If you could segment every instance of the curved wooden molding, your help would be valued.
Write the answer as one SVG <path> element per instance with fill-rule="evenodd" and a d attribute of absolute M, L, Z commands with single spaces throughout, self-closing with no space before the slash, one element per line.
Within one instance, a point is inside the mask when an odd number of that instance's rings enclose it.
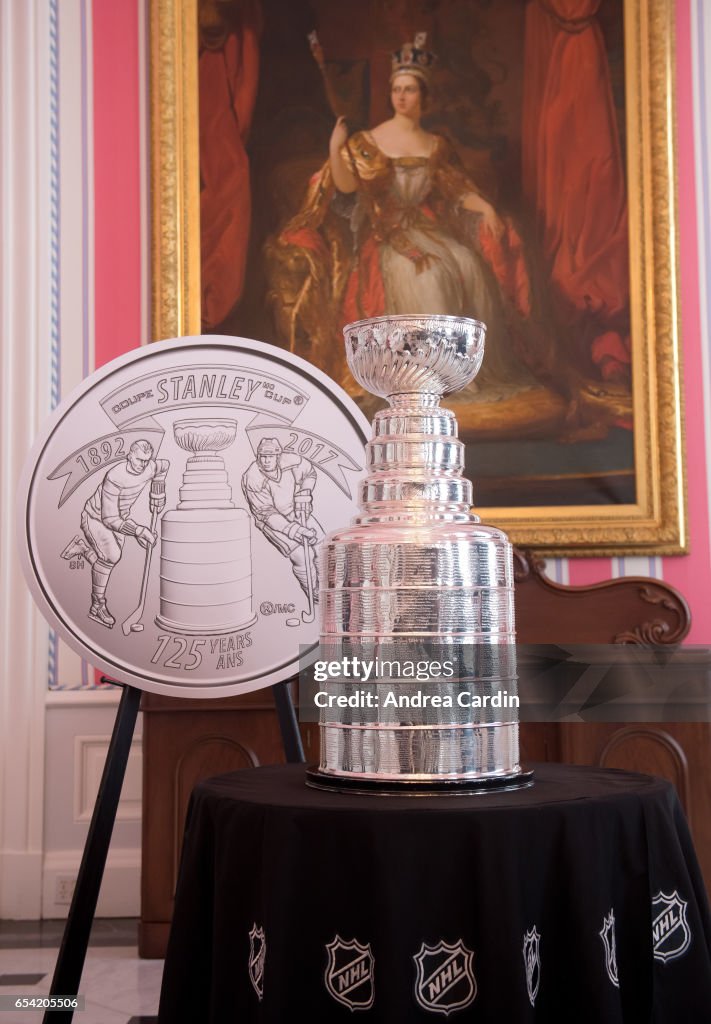
<path fill-rule="evenodd" d="M 691 624 L 691 615 L 687 602 L 675 588 L 664 582 L 645 577 L 623 577 L 584 586 L 570 586 L 557 583 L 545 575 L 545 562 L 531 551 L 514 548 L 514 569 L 517 635 L 520 642 L 533 644 L 554 643 L 564 644 L 577 643 L 658 645 L 678 644 L 688 634 Z"/>

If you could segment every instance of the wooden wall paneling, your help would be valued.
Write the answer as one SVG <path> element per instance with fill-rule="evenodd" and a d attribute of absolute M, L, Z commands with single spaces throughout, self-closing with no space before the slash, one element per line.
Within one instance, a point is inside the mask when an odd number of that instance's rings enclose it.
<path fill-rule="evenodd" d="M 557 644 L 624 645 L 639 650 L 651 645 L 675 651 L 674 671 L 691 682 L 705 683 L 705 675 L 711 671 L 711 659 L 677 648 L 690 629 L 691 615 L 685 599 L 665 582 L 639 577 L 624 577 L 584 587 L 561 586 L 546 577 L 543 563 L 529 552 L 515 552 L 517 636 L 521 644 Z M 675 786 L 688 819 L 707 887 L 711 890 L 711 724 L 703 722 L 662 722 L 654 723 L 563 723 L 551 726 L 558 735 L 557 756 L 540 759 L 636 771 L 668 778 Z M 546 744 L 541 724 L 521 724 L 521 749 L 556 750 L 555 742 Z M 635 667 L 636 657 L 625 659 L 623 649 L 620 654 L 628 664 L 613 668 L 611 657 L 608 672 L 643 672 L 652 690 L 656 671 L 653 660 Z"/>
<path fill-rule="evenodd" d="M 562 760 L 560 753 L 560 733 L 559 726 L 554 723 L 526 723 L 519 726 L 520 761 L 525 766 L 537 762 L 558 762 Z"/>
<path fill-rule="evenodd" d="M 164 957 L 172 913 L 184 824 L 190 794 L 195 784 L 203 779 L 230 771 L 285 761 L 271 690 L 265 689 L 236 698 L 212 700 L 197 700 L 162 697 L 145 693 L 141 702 L 144 715 L 144 804 L 142 852 L 141 913 L 139 928 L 139 956 L 151 958 Z"/>
<path fill-rule="evenodd" d="M 711 722 L 668 722 L 664 723 L 582 723 L 561 725 L 561 759 L 576 764 L 588 764 L 652 774 L 669 779 L 675 786 L 688 820 L 707 889 L 711 894 L 711 727 Z"/>

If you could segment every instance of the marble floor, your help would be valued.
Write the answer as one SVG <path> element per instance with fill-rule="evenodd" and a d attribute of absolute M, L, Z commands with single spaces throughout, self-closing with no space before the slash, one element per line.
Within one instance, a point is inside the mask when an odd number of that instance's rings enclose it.
<path fill-rule="evenodd" d="M 163 961 L 138 959 L 136 940 L 137 922 L 123 919 L 115 920 L 101 919 L 95 923 L 84 969 L 80 989 L 86 1000 L 84 1011 L 75 1013 L 75 1024 L 156 1024 Z M 40 995 L 48 993 L 63 929 L 62 921 L 24 922 L 0 922 L 0 995 Z M 0 1024 L 41 1024 L 42 1012 L 18 1010 L 0 1010 Z"/>

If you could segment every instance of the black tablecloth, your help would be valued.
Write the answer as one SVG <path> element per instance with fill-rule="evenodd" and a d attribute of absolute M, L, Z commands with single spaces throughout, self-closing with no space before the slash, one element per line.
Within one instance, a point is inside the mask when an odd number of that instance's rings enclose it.
<path fill-rule="evenodd" d="M 473 796 L 408 797 L 327 793 L 306 788 L 302 766 L 276 766 L 228 774 L 197 785 L 190 806 L 160 1004 L 160 1024 L 227 1024 L 257 1021 L 284 1024 L 299 1015 L 312 1024 L 354 1019 L 395 1024 L 443 1019 L 511 1024 L 528 1021 L 603 1024 L 665 1022 L 692 1024 L 711 1021 L 711 924 L 706 896 L 686 822 L 672 786 L 664 780 L 625 772 L 558 765 L 539 765 L 532 789 Z"/>

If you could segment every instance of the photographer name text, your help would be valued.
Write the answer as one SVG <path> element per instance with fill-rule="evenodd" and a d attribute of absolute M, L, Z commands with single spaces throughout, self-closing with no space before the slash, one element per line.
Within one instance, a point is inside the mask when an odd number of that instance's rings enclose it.
<path fill-rule="evenodd" d="M 476 693 L 462 688 L 456 695 L 447 694 L 427 693 L 419 690 L 409 694 L 396 693 L 391 687 L 382 686 L 382 694 L 367 690 L 358 690 L 350 694 L 336 694 L 325 691 L 317 691 L 314 696 L 314 703 L 317 708 L 404 708 L 451 708 L 455 706 L 462 708 L 516 708 L 520 706 L 518 696 L 501 689 L 487 694 Z"/>

